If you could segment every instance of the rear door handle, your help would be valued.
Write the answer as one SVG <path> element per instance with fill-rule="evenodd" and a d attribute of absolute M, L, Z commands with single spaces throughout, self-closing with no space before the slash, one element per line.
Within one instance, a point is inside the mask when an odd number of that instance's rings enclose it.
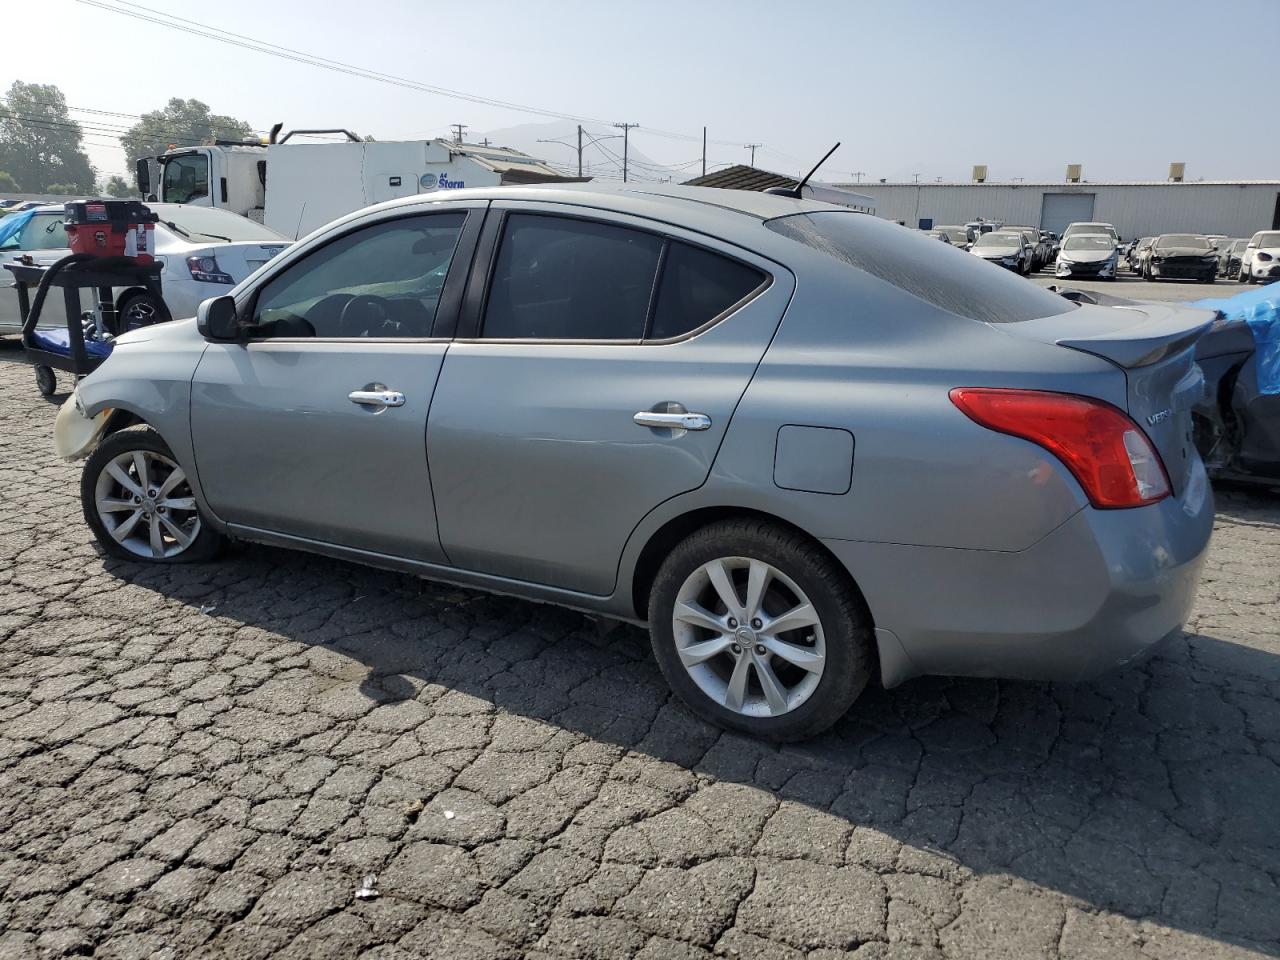
<path fill-rule="evenodd" d="M 650 411 L 639 411 L 632 416 L 635 424 L 645 427 L 694 431 L 703 431 L 709 429 L 712 424 L 711 417 L 701 413 L 662 413 Z"/>
<path fill-rule="evenodd" d="M 348 398 L 351 402 L 362 405 L 381 407 L 399 407 L 404 405 L 406 401 L 405 395 L 401 392 L 390 390 L 357 390 L 349 393 Z"/>

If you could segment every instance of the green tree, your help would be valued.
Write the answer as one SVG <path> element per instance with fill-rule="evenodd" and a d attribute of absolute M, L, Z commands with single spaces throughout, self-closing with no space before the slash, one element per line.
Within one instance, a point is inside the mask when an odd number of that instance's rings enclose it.
<path fill-rule="evenodd" d="M 240 140 L 253 138 L 253 131 L 249 124 L 226 115 L 211 115 L 208 106 L 199 100 L 172 98 L 162 109 L 146 114 L 120 137 L 120 142 L 129 161 L 162 154 L 172 145 L 182 147 L 195 145 L 211 139 Z"/>
<path fill-rule="evenodd" d="M 135 187 L 119 175 L 112 175 L 107 181 L 105 185 L 104 192 L 111 197 L 122 198 L 130 198 L 136 195 L 137 191 Z"/>
<path fill-rule="evenodd" d="M 80 125 L 71 119 L 64 96 L 56 86 L 24 83 L 15 80 L 0 105 L 0 169 L 5 170 L 30 193 L 50 192 L 50 184 L 71 185 L 75 193 L 91 193 L 95 179 L 93 168 L 82 147 L 83 135 Z"/>
<path fill-rule="evenodd" d="M 16 180 L 7 172 L 0 171 L 0 192 L 9 193 L 17 193 L 22 191 Z"/>
<path fill-rule="evenodd" d="M 92 190 L 86 191 L 79 190 L 75 184 L 48 184 L 42 192 L 53 195 L 60 196 L 72 196 L 84 193 L 92 193 Z"/>

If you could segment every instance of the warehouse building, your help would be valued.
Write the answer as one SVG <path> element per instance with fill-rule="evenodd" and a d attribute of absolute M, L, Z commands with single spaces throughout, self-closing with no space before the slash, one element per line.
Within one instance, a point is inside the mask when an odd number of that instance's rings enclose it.
<path fill-rule="evenodd" d="M 872 197 L 878 216 L 923 229 L 984 219 L 1030 226 L 1060 234 L 1071 221 L 1099 221 L 1113 223 L 1122 239 L 1180 232 L 1249 237 L 1259 230 L 1280 229 L 1280 180 L 1187 181 L 1031 183 L 1023 182 L 862 183 L 836 184 Z"/>

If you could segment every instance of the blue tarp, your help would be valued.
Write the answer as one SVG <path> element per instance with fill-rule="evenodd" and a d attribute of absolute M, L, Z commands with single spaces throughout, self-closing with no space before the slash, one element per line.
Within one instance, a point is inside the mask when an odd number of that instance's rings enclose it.
<path fill-rule="evenodd" d="M 1280 395 L 1280 283 L 1274 283 L 1224 299 L 1205 299 L 1193 302 L 1190 306 L 1222 311 L 1228 321 L 1247 323 L 1255 341 L 1258 389 L 1261 394 Z"/>
<path fill-rule="evenodd" d="M 31 339 L 36 347 L 64 355 L 70 356 L 70 336 L 66 328 L 55 328 L 49 329 L 39 328 L 32 332 Z M 106 358 L 112 352 L 112 343 L 97 339 L 85 338 L 84 343 L 88 355 L 92 357 Z"/>
<path fill-rule="evenodd" d="M 33 216 L 35 210 L 30 210 L 9 215 L 0 220 L 0 246 L 15 236 L 23 229 Z"/>

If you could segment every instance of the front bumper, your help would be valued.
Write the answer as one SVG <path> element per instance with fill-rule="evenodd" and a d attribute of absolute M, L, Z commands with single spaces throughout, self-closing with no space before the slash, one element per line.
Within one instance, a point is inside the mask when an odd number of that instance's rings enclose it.
<path fill-rule="evenodd" d="M 1020 270 L 1020 263 L 1016 260 L 1012 263 L 1006 263 L 1000 258 L 982 257 L 987 263 L 1016 272 Z"/>
<path fill-rule="evenodd" d="M 1172 258 L 1159 262 L 1151 261 L 1149 268 L 1152 276 L 1161 279 L 1194 279 L 1215 278 L 1217 273 L 1216 261 L 1211 263 L 1202 261 L 1198 259 L 1184 259 Z"/>
<path fill-rule="evenodd" d="M 931 674 L 1065 681 L 1087 679 L 1146 655 L 1164 638 L 1177 633 L 1191 609 L 1213 522 L 1213 501 L 1203 466 L 1198 459 L 1181 494 L 1146 507 L 1123 510 L 1083 509 L 1026 551 L 1006 552 L 825 540 L 826 546 L 846 565 L 867 599 L 878 631 L 884 684 L 891 687 L 914 675 Z"/>
<path fill-rule="evenodd" d="M 1256 261 L 1250 264 L 1249 273 L 1253 279 L 1264 280 L 1276 279 L 1280 278 L 1280 261 L 1274 261 L 1270 263 L 1257 263 Z"/>
<path fill-rule="evenodd" d="M 1059 259 L 1055 267 L 1055 274 L 1059 277 L 1088 277 L 1113 278 L 1116 273 L 1116 266 L 1114 262 L 1070 262 Z"/>

